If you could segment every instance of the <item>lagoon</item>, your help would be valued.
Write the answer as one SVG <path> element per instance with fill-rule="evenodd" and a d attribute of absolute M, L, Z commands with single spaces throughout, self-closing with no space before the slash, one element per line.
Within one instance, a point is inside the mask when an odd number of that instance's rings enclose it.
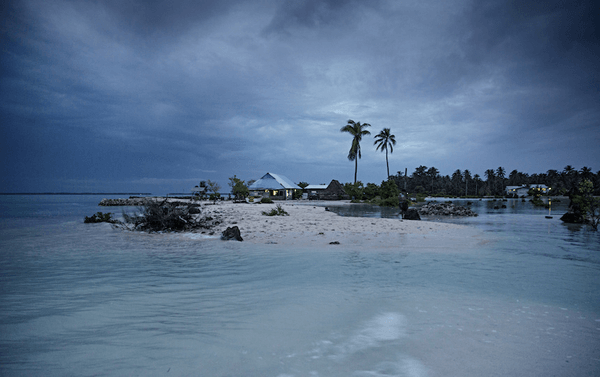
<path fill-rule="evenodd" d="M 552 220 L 544 218 L 549 210 L 510 200 L 506 209 L 494 210 L 487 201 L 473 201 L 473 209 L 481 215 L 474 218 L 442 219 L 480 229 L 486 241 L 467 248 L 420 246 L 414 242 L 398 242 L 397 247 L 382 249 L 344 245 L 316 248 L 224 242 L 181 234 L 138 234 L 115 230 L 106 224 L 83 224 L 83 217 L 108 209 L 97 207 L 99 196 L 0 196 L 0 374 L 31 376 L 97 375 L 302 376 L 572 376 L 600 374 L 600 235 L 586 227 L 561 224 L 559 207 Z M 343 216 L 394 217 L 369 206 L 330 207 Z"/>

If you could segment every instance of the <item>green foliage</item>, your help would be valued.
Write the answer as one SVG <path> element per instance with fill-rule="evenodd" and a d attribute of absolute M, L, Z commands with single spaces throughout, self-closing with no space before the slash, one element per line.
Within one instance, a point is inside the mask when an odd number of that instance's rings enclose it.
<path fill-rule="evenodd" d="M 541 196 L 537 195 L 530 200 L 531 202 L 534 206 L 538 206 L 545 207 L 546 205 L 540 197 Z"/>
<path fill-rule="evenodd" d="M 245 200 L 245 198 L 249 196 L 249 190 L 247 186 L 244 181 L 238 178 L 237 178 L 235 174 L 234 176 L 229 178 L 229 182 L 230 181 L 228 185 L 232 188 L 232 193 L 234 194 L 235 200 L 240 201 Z"/>
<path fill-rule="evenodd" d="M 210 180 L 209 179 L 206 183 L 207 190 L 212 193 L 209 198 L 214 202 L 216 203 L 217 200 L 220 199 L 219 191 L 221 188 L 219 184 Z"/>
<path fill-rule="evenodd" d="M 195 216 L 197 212 L 198 206 L 189 204 L 183 205 L 176 203 L 171 203 L 166 200 L 160 202 L 153 200 L 147 200 L 137 215 L 130 215 L 123 213 L 125 223 L 118 224 L 128 230 L 132 230 L 154 232 L 175 232 L 192 230 L 204 227 L 208 227 L 206 221 L 211 219 Z"/>
<path fill-rule="evenodd" d="M 345 183 L 343 187 L 345 192 L 349 195 L 352 200 L 357 200 L 359 201 L 364 199 L 364 187 L 361 181 L 357 181 L 356 183 Z"/>
<path fill-rule="evenodd" d="M 572 203 L 579 207 L 581 212 L 585 218 L 590 224 L 594 230 L 597 230 L 600 222 L 600 198 L 593 197 L 593 183 L 587 179 L 580 182 L 578 188 L 578 193 L 572 197 Z"/>
<path fill-rule="evenodd" d="M 391 134 L 390 128 L 384 128 L 379 134 L 375 136 L 374 146 L 376 144 L 376 150 L 381 150 L 383 153 L 384 149 L 386 153 L 386 158 L 387 176 L 385 177 L 390 177 L 389 169 L 388 152 L 388 148 L 390 153 L 394 152 L 393 151 L 393 146 L 396 144 L 395 135 Z"/>
<path fill-rule="evenodd" d="M 390 179 L 381 182 L 380 195 L 383 199 L 395 198 L 397 203 L 398 194 L 399 195 L 400 194 L 400 190 L 394 180 Z"/>
<path fill-rule="evenodd" d="M 310 183 L 304 182 L 299 182 L 297 185 L 303 189 L 305 189 L 309 184 Z"/>
<path fill-rule="evenodd" d="M 98 212 L 90 217 L 85 216 L 84 223 L 99 223 L 104 222 L 111 223 L 115 223 L 118 221 L 113 219 L 112 218 L 112 213 L 106 213 Z"/>
<path fill-rule="evenodd" d="M 395 197 L 390 197 L 380 200 L 378 204 L 379 206 L 394 207 L 398 207 L 399 205 L 399 201 L 397 196 Z"/>
<path fill-rule="evenodd" d="M 273 203 L 273 200 L 267 197 L 262 197 L 264 198 L 261 198 L 260 202 L 263 203 Z"/>
<path fill-rule="evenodd" d="M 289 213 L 288 213 L 282 208 L 280 204 L 277 204 L 275 209 L 274 207 L 270 212 L 262 211 L 262 214 L 266 216 L 289 216 Z"/>
<path fill-rule="evenodd" d="M 364 199 L 366 200 L 370 200 L 380 195 L 379 190 L 380 192 L 380 187 L 373 183 L 367 183 L 366 187 L 364 189 Z"/>
<path fill-rule="evenodd" d="M 347 132 L 353 136 L 352 144 L 347 157 L 350 161 L 354 161 L 355 165 L 354 184 L 358 183 L 357 182 L 357 161 L 361 158 L 361 154 L 360 141 L 362 140 L 362 136 L 370 135 L 370 131 L 366 130 L 366 128 L 371 126 L 370 124 L 366 123 L 361 124 L 360 122 L 356 122 L 352 120 L 348 120 L 347 125 L 340 129 L 341 132 Z"/>
<path fill-rule="evenodd" d="M 303 190 L 294 189 L 293 192 L 292 198 L 295 200 L 302 198 Z"/>
<path fill-rule="evenodd" d="M 416 202 L 425 202 L 426 195 L 424 194 L 418 193 L 416 196 Z"/>

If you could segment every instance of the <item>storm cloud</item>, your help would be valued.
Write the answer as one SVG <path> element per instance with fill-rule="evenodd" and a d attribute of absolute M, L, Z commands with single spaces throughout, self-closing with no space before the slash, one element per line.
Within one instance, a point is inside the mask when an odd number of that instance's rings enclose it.
<path fill-rule="evenodd" d="M 399 142 L 390 158 L 390 171 L 411 170 L 420 165 L 436 166 L 443 175 L 462 168 L 477 173 L 500 166 L 534 174 L 571 165 L 600 169 L 600 77 L 599 12 L 593 2 L 535 1 L 284 1 L 237 1 L 12 1 L 2 6 L 2 56 L 0 85 L 2 192 L 69 191 L 144 191 L 158 193 L 187 191 L 201 179 L 212 179 L 226 186 L 228 176 L 257 179 L 268 171 L 282 174 L 297 182 L 326 183 L 335 178 L 344 183 L 353 180 L 354 164 L 346 160 L 351 136 L 339 132 L 349 119 L 372 124 L 373 135 L 388 126 Z M 358 167 L 359 180 L 378 183 L 386 178 L 385 155 L 374 150 L 372 139 L 366 137 Z"/>

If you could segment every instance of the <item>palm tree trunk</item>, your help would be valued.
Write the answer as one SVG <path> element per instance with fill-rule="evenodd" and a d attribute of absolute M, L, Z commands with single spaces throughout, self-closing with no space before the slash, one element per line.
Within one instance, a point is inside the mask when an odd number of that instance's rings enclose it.
<path fill-rule="evenodd" d="M 386 161 L 387 171 L 387 175 L 386 180 L 389 179 L 390 174 L 389 173 L 389 167 L 388 156 L 388 152 L 386 148 Z"/>
<path fill-rule="evenodd" d="M 354 184 L 356 184 L 357 180 L 357 165 L 358 157 L 356 157 L 355 160 L 355 171 L 354 180 Z"/>

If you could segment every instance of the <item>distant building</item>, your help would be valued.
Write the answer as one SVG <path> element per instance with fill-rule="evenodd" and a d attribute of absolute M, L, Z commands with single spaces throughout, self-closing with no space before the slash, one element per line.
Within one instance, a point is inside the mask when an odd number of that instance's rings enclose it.
<path fill-rule="evenodd" d="M 310 185 L 305 188 L 305 191 L 308 191 L 308 199 L 327 200 L 345 200 L 349 199 L 349 195 L 345 192 L 342 185 L 336 180 L 332 180 L 329 185 Z"/>
<path fill-rule="evenodd" d="M 206 181 L 200 181 L 199 185 L 195 186 L 191 189 L 192 195 L 197 197 L 201 199 L 203 199 L 208 196 L 208 188 L 206 185 Z"/>
<path fill-rule="evenodd" d="M 329 185 L 323 184 L 312 184 L 314 185 L 309 185 L 303 189 L 305 193 L 307 199 L 311 200 L 315 200 L 319 198 L 319 194 L 323 192 L 328 186 Z"/>
<path fill-rule="evenodd" d="M 552 189 L 543 184 L 529 184 L 531 185 L 511 186 L 506 186 L 506 194 L 511 195 L 516 195 L 520 197 L 527 196 L 530 189 L 536 190 L 541 194 L 548 194 L 550 191 Z"/>
<path fill-rule="evenodd" d="M 249 187 L 250 195 L 257 197 L 266 197 L 277 200 L 288 200 L 293 198 L 293 194 L 295 190 L 300 190 L 302 189 L 284 176 L 282 175 L 271 173 L 267 173 Z"/>

